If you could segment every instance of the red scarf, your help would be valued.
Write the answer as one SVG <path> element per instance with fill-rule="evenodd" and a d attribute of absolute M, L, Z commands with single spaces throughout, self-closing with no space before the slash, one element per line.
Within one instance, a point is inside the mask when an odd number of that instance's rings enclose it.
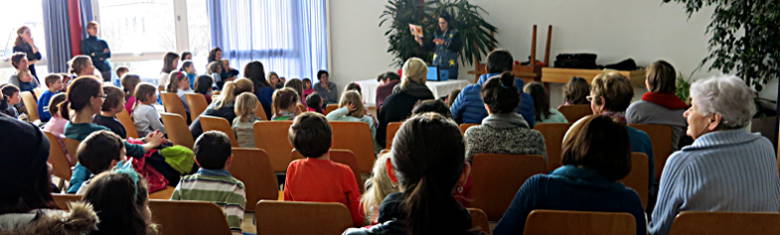
<path fill-rule="evenodd" d="M 689 106 L 674 94 L 669 93 L 665 93 L 647 92 L 642 96 L 642 100 L 663 106 L 663 107 L 674 110 L 679 109 L 687 109 Z"/>

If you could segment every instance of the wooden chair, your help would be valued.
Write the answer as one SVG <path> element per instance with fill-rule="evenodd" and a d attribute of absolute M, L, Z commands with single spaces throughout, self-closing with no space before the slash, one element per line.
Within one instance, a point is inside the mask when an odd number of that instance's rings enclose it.
<path fill-rule="evenodd" d="M 543 135 L 546 147 L 547 156 L 548 162 L 547 161 L 548 170 L 553 170 L 561 166 L 562 154 L 562 142 L 566 132 L 571 125 L 568 123 L 537 123 L 534 127 L 534 129 L 540 131 Z"/>
<path fill-rule="evenodd" d="M 652 146 L 654 165 L 655 172 L 654 173 L 655 180 L 660 180 L 663 168 L 668 157 L 672 154 L 674 143 L 672 143 L 673 129 L 671 126 L 658 124 L 630 124 L 629 126 L 646 132 L 650 137 Z"/>
<path fill-rule="evenodd" d="M 332 148 L 341 149 L 347 149 L 352 151 L 356 155 L 358 166 L 357 164 L 358 172 L 355 174 L 370 174 L 374 164 L 375 156 L 373 139 L 368 124 L 363 122 L 344 122 L 336 121 L 330 123 L 332 127 L 332 133 L 333 139 L 332 144 Z"/>
<path fill-rule="evenodd" d="M 625 212 L 621 213 L 578 211 L 552 210 L 533 210 L 529 215 L 525 222 L 524 235 L 544 235 L 548 234 L 565 235 L 632 235 L 636 234 L 636 219 L 630 214 Z"/>
<path fill-rule="evenodd" d="M 693 211 L 683 211 L 677 215 L 669 231 L 669 235 L 705 234 L 712 235 L 747 234 L 780 234 L 780 213 L 754 212 L 715 212 Z"/>
<path fill-rule="evenodd" d="M 562 106 L 558 109 L 566 118 L 570 123 L 574 123 L 575 122 L 581 118 L 593 114 L 590 105 L 586 104 L 583 104 L 579 105 L 568 105 Z"/>
<path fill-rule="evenodd" d="M 346 206 L 340 203 L 304 202 L 272 201 L 262 200 L 256 204 L 255 215 L 257 230 L 257 234 L 321 234 L 325 235 L 334 234 L 340 234 L 353 225 L 350 213 Z"/>
<path fill-rule="evenodd" d="M 338 104 L 327 104 L 325 110 L 324 109 L 324 114 L 326 115 L 336 109 L 338 109 Z"/>
<path fill-rule="evenodd" d="M 40 120 L 40 117 L 38 111 L 38 107 L 36 97 L 32 92 L 28 91 L 25 91 L 20 93 L 21 95 L 22 101 L 27 111 L 28 116 L 28 120 L 31 122 L 38 120 Z"/>
<path fill-rule="evenodd" d="M 122 125 L 125 129 L 127 134 L 127 137 L 134 138 L 139 138 L 139 136 L 133 120 L 131 116 L 129 114 L 126 109 L 122 109 L 122 111 L 116 115 L 117 118 Z"/>
<path fill-rule="evenodd" d="M 64 210 L 69 210 L 68 204 L 82 200 L 82 195 L 70 194 L 65 194 L 51 193 L 54 202 L 59 209 Z"/>
<path fill-rule="evenodd" d="M 404 122 L 389 122 L 386 128 L 386 138 L 385 140 L 386 144 L 385 149 L 391 149 L 393 140 L 396 133 L 400 128 L 403 123 Z"/>
<path fill-rule="evenodd" d="M 221 208 L 212 202 L 164 200 L 150 199 L 149 206 L 152 213 L 152 222 L 160 225 L 160 234 L 220 234 L 229 235 L 231 234 L 224 214 Z"/>
<path fill-rule="evenodd" d="M 49 146 L 50 148 L 48 162 L 53 166 L 52 175 L 56 176 L 61 179 L 57 186 L 62 189 L 65 184 L 65 182 L 70 180 L 72 172 L 70 168 L 72 166 L 68 160 L 63 149 L 61 147 L 58 141 L 60 138 L 51 133 L 47 131 L 43 131 L 47 137 L 49 141 Z"/>
<path fill-rule="evenodd" d="M 200 118 L 201 127 L 204 132 L 212 130 L 220 131 L 226 134 L 230 139 L 232 147 L 239 147 L 237 139 L 235 133 L 234 133 L 230 124 L 225 118 L 207 115 L 201 115 Z"/>
<path fill-rule="evenodd" d="M 287 137 L 289 128 L 293 121 L 261 121 L 259 122 L 255 122 L 253 126 L 255 143 L 257 148 L 263 149 L 267 154 L 270 160 L 272 168 L 274 172 L 286 172 L 287 167 L 291 161 L 290 154 L 293 148 L 288 138 Z"/>
<path fill-rule="evenodd" d="M 262 199 L 273 200 L 277 200 L 279 186 L 275 175 L 272 170 L 271 163 L 267 154 L 263 150 L 255 148 L 232 148 L 233 159 L 228 171 L 236 178 L 240 180 L 245 184 L 246 204 L 245 210 L 250 211 L 254 210 L 253 205 Z"/>
<path fill-rule="evenodd" d="M 467 208 L 467 209 L 471 216 L 472 222 L 472 228 L 478 228 L 487 235 L 491 234 L 489 223 L 487 216 L 483 210 L 476 208 Z"/>
<path fill-rule="evenodd" d="M 159 191 L 153 192 L 154 193 L 149 193 L 149 199 L 154 199 L 169 200 L 171 197 L 175 189 L 175 188 L 170 186 L 166 186 L 165 188 Z"/>
<path fill-rule="evenodd" d="M 167 137 L 175 144 L 184 146 L 192 149 L 194 144 L 194 139 L 184 119 L 181 115 L 173 113 L 163 112 L 160 114 L 163 123 L 168 134 Z"/>
<path fill-rule="evenodd" d="M 536 174 L 543 173 L 547 170 L 543 156 L 537 155 L 518 155 L 496 154 L 475 154 L 473 158 L 471 176 L 473 186 L 471 190 L 473 198 L 471 207 L 483 209 L 487 215 L 489 220 L 496 221 L 501 217 L 506 209 L 509 205 L 517 191 L 528 178 Z"/>
<path fill-rule="evenodd" d="M 459 125 L 459 128 L 461 132 L 461 134 L 465 134 L 466 130 L 470 127 L 474 126 L 478 126 L 481 124 L 468 123 L 464 123 Z"/>
<path fill-rule="evenodd" d="M 67 153 L 71 156 L 74 163 L 77 162 L 77 154 L 78 146 L 79 146 L 81 142 L 77 140 L 69 138 L 63 138 Z"/>
<path fill-rule="evenodd" d="M 329 149 L 329 156 L 331 161 L 343 164 L 349 166 L 355 176 L 356 181 L 361 194 L 364 190 L 364 183 L 361 179 L 358 173 L 357 165 L 357 161 L 356 157 L 352 151 L 344 149 Z M 292 150 L 291 157 L 292 161 L 304 158 L 297 150 Z"/>
<path fill-rule="evenodd" d="M 197 93 L 193 93 L 191 94 L 185 94 L 185 98 L 189 106 L 191 114 L 192 119 L 194 119 L 200 116 L 200 114 L 204 112 L 209 104 L 208 103 L 204 95 L 202 94 Z"/>
<path fill-rule="evenodd" d="M 631 152 L 631 170 L 628 175 L 624 178 L 619 181 L 625 185 L 625 186 L 634 189 L 638 194 L 643 208 L 646 208 L 647 206 L 649 195 L 649 165 L 648 157 L 644 153 L 636 152 Z"/>
<path fill-rule="evenodd" d="M 181 99 L 178 97 L 176 93 L 165 92 L 161 92 L 160 95 L 165 111 L 165 112 L 178 114 L 188 123 L 190 122 L 187 114 Z"/>
<path fill-rule="evenodd" d="M 258 102 L 255 113 L 257 117 L 263 120 L 270 120 L 266 113 L 264 108 L 263 105 L 259 102 Z"/>
<path fill-rule="evenodd" d="M 43 93 L 47 90 L 49 89 L 42 87 L 38 86 L 40 87 L 38 87 L 34 89 L 33 90 L 33 91 L 35 95 L 35 97 L 41 97 Z"/>

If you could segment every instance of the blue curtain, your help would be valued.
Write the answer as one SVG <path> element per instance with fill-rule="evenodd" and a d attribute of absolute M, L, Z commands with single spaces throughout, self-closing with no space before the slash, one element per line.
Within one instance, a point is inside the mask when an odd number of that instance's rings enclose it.
<path fill-rule="evenodd" d="M 94 15 L 92 7 L 92 0 L 79 0 L 79 8 L 81 12 L 80 11 L 81 24 L 83 28 L 82 33 L 82 39 L 87 38 L 88 34 L 86 30 L 87 23 L 94 20 Z"/>
<path fill-rule="evenodd" d="M 43 11 L 46 47 L 47 55 L 44 56 L 48 59 L 48 69 L 49 73 L 62 73 L 67 72 L 67 61 L 71 58 L 70 31 L 68 17 L 68 6 L 64 1 L 56 0 L 43 0 Z"/>
<path fill-rule="evenodd" d="M 254 1 L 232 0 L 208 0 L 207 4 L 211 26 L 212 45 L 223 49 L 223 58 L 231 60 L 231 66 L 241 70 L 245 64 L 254 60 L 259 60 L 264 64 L 266 73 L 273 71 L 286 78 L 314 78 L 318 70 L 327 69 L 327 52 L 328 38 L 326 26 L 326 0 L 272 0 Z"/>

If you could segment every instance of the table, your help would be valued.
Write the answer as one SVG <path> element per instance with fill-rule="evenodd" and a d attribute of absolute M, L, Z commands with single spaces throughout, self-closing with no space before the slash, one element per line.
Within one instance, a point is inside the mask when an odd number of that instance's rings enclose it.
<path fill-rule="evenodd" d="M 447 96 L 451 92 L 457 89 L 462 89 L 472 83 L 466 80 L 449 80 L 447 81 L 426 81 L 426 84 L 436 98 Z M 362 97 L 364 104 L 371 105 L 375 105 L 376 97 L 376 89 L 379 85 L 379 82 L 375 79 L 371 79 L 367 80 L 363 80 L 355 81 L 361 88 L 362 93 Z"/>

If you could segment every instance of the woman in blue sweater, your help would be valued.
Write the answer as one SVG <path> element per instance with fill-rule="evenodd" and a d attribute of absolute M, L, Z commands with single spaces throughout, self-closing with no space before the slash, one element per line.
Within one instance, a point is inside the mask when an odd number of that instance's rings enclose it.
<path fill-rule="evenodd" d="M 493 232 L 494 235 L 513 234 L 522 234 L 527 216 L 535 209 L 567 210 L 613 212 L 626 212 L 635 216 L 637 235 L 646 234 L 645 218 L 639 197 L 636 192 L 616 181 L 627 176 L 631 169 L 628 133 L 624 125 L 614 122 L 610 118 L 603 116 L 590 116 L 575 124 L 572 128 L 571 134 L 564 139 L 562 166 L 549 174 L 539 174 L 528 179 L 519 190 Z"/>

